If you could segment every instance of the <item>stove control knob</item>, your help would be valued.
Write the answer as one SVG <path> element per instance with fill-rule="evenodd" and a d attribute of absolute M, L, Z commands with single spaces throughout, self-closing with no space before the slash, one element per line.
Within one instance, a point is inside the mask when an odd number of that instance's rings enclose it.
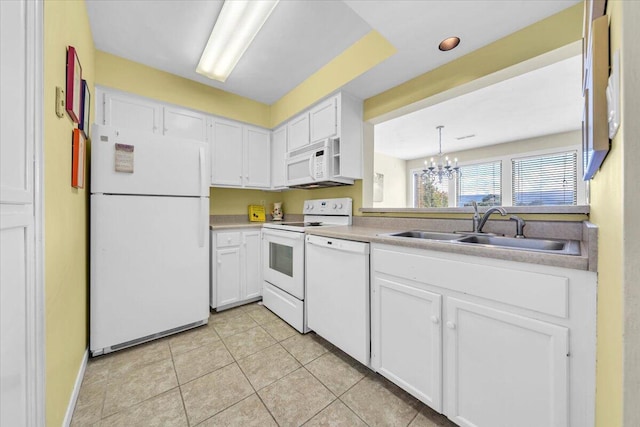
<path fill-rule="evenodd" d="M 307 210 L 311 210 L 313 209 L 313 205 L 309 204 L 308 206 L 307 204 Z"/>
<path fill-rule="evenodd" d="M 342 209 L 343 206 L 340 202 L 337 207 L 338 209 Z"/>
<path fill-rule="evenodd" d="M 336 207 L 338 206 L 334 203 L 332 207 L 334 209 L 338 208 Z"/>

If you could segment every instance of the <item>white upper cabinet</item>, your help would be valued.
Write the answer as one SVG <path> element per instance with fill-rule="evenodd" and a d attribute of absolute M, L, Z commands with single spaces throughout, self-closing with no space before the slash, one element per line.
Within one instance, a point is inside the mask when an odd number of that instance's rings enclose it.
<path fill-rule="evenodd" d="M 103 93 L 103 104 L 100 112 L 100 105 L 96 121 L 102 119 L 103 124 L 115 127 L 155 133 L 161 134 L 162 107 L 160 104 L 137 97 L 123 94 L 116 92 L 105 92 L 99 91 L 98 94 Z M 101 99 L 98 95 L 97 100 Z"/>
<path fill-rule="evenodd" d="M 310 143 L 310 127 L 309 112 L 306 112 L 296 117 L 287 123 L 288 136 L 287 153 L 303 147 Z"/>
<path fill-rule="evenodd" d="M 338 131 L 337 122 L 337 97 L 331 97 L 331 98 L 319 104 L 310 110 L 310 142 L 312 143 L 327 138 L 336 136 Z"/>
<path fill-rule="evenodd" d="M 243 166 L 244 180 L 243 185 L 247 187 L 264 188 L 270 188 L 270 132 L 264 129 L 248 126 L 244 126 L 244 168 Z"/>
<path fill-rule="evenodd" d="M 328 138 L 332 140 L 331 149 L 331 155 L 335 162 L 334 173 L 336 178 L 361 179 L 363 175 L 363 101 L 341 91 L 287 122 L 287 154 L 291 155 L 295 151 L 309 145 Z"/>
<path fill-rule="evenodd" d="M 163 116 L 163 133 L 168 136 L 193 139 L 201 141 L 206 141 L 206 116 L 191 110 L 173 107 L 164 107 Z"/>
<path fill-rule="evenodd" d="M 242 142 L 243 138 L 243 133 L 242 124 L 235 122 L 212 117 L 208 118 L 210 134 L 211 176 L 211 182 L 213 185 L 232 186 L 242 187 L 243 179 L 243 146 Z"/>
<path fill-rule="evenodd" d="M 281 189 L 286 187 L 286 163 L 285 163 L 287 143 L 287 126 L 283 126 L 272 132 L 271 155 L 271 187 L 274 189 Z"/>
<path fill-rule="evenodd" d="M 235 187 L 242 188 L 270 188 L 270 131 L 261 128 L 244 125 L 238 122 L 211 117 L 209 117 L 211 165 L 211 184 L 215 186 Z"/>

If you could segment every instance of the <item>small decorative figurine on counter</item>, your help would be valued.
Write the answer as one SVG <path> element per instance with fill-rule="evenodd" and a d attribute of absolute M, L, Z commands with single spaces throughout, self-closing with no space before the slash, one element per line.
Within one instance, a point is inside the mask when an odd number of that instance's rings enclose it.
<path fill-rule="evenodd" d="M 273 210 L 271 213 L 274 222 L 275 221 L 282 221 L 283 217 L 282 204 L 282 202 L 274 202 L 274 205 Z"/>

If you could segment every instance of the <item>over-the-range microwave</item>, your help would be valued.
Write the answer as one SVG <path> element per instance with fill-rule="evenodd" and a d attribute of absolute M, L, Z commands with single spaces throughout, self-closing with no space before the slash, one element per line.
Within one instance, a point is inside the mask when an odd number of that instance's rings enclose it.
<path fill-rule="evenodd" d="M 335 151 L 333 149 L 339 147 L 340 140 L 329 138 L 288 153 L 286 160 L 286 186 L 293 188 L 316 188 L 336 186 L 353 184 L 355 180 L 336 176 L 340 166 L 340 161 L 339 148 Z"/>

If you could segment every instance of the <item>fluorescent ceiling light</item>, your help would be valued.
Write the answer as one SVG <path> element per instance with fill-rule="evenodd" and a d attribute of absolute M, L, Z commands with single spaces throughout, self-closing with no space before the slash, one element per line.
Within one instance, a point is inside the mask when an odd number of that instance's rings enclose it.
<path fill-rule="evenodd" d="M 222 8 L 197 67 L 196 72 L 214 80 L 225 82 L 237 63 L 262 27 L 277 4 L 279 0 L 226 0 Z"/>

